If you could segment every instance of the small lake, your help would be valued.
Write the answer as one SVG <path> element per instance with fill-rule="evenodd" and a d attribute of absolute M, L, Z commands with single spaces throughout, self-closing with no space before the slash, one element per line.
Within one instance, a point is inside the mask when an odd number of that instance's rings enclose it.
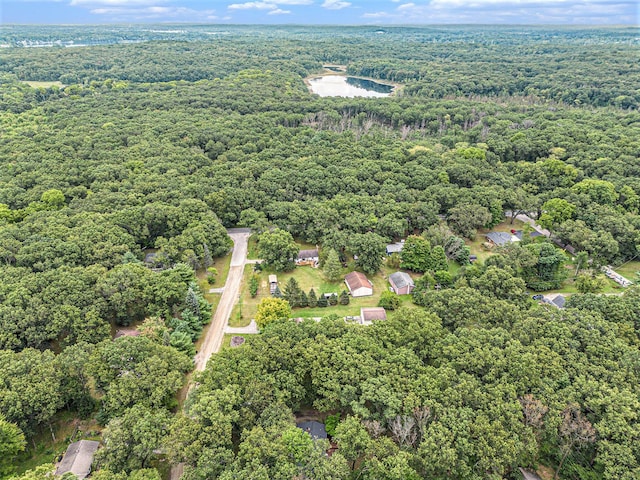
<path fill-rule="evenodd" d="M 339 75 L 327 75 L 309 79 L 310 90 L 314 93 L 322 97 L 338 96 L 339 97 L 387 97 L 392 93 L 394 86 L 384 84 L 371 80 Z"/>

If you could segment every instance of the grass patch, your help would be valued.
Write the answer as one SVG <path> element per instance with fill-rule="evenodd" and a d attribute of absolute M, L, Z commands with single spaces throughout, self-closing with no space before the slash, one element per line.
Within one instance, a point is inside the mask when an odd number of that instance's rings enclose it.
<path fill-rule="evenodd" d="M 488 257 L 494 254 L 494 249 L 485 247 L 486 240 L 485 235 L 488 233 L 493 231 L 498 232 L 509 232 L 512 230 L 520 230 L 524 229 L 525 223 L 516 219 L 512 225 L 508 219 L 490 229 L 479 229 L 474 240 L 465 239 L 466 246 L 469 246 L 471 255 L 476 255 L 479 260 L 484 262 Z"/>
<path fill-rule="evenodd" d="M 33 88 L 48 88 L 54 86 L 60 87 L 61 88 L 65 86 L 64 84 L 63 84 L 59 81 L 22 81 L 21 83 L 27 84 L 28 85 Z"/>
<path fill-rule="evenodd" d="M 258 235 L 257 234 L 253 234 L 249 237 L 248 242 L 247 259 L 259 259 L 260 257 L 258 253 L 257 243 L 257 239 Z"/>

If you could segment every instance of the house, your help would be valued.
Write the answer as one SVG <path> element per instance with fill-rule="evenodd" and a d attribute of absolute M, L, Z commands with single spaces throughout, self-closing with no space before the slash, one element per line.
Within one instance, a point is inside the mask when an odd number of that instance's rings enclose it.
<path fill-rule="evenodd" d="M 402 241 L 396 243 L 390 244 L 386 246 L 386 253 L 388 256 L 394 254 L 392 253 L 397 253 L 399 254 L 402 250 L 404 246 L 404 240 L 400 240 Z"/>
<path fill-rule="evenodd" d="M 318 266 L 319 258 L 319 253 L 317 248 L 312 250 L 300 250 L 295 262 L 297 266 L 301 266 L 308 265 L 314 267 L 314 268 Z"/>
<path fill-rule="evenodd" d="M 414 283 L 412 279 L 407 273 L 403 272 L 396 272 L 388 276 L 389 282 L 393 291 L 399 295 L 403 295 L 410 294 L 415 287 Z"/>
<path fill-rule="evenodd" d="M 365 325 L 371 325 L 373 321 L 385 320 L 387 319 L 386 312 L 383 307 L 372 307 L 368 308 L 361 308 L 360 324 Z"/>
<path fill-rule="evenodd" d="M 278 283 L 277 276 L 273 274 L 270 274 L 268 278 L 269 282 L 270 290 L 271 295 L 273 295 L 278 287 Z"/>
<path fill-rule="evenodd" d="M 559 309 L 563 309 L 565 305 L 566 301 L 566 298 L 561 294 L 556 294 L 554 295 L 545 295 L 542 300 L 543 302 L 553 306 Z"/>
<path fill-rule="evenodd" d="M 305 431 L 310 435 L 312 439 L 327 439 L 327 434 L 326 430 L 325 425 L 319 422 L 315 421 L 304 421 L 296 424 L 297 427 Z"/>
<path fill-rule="evenodd" d="M 519 242 L 520 240 L 516 235 L 506 232 L 490 232 L 485 236 L 490 242 L 497 246 L 502 246 L 511 243 L 515 242 Z"/>
<path fill-rule="evenodd" d="M 57 467 L 55 474 L 61 476 L 69 472 L 73 474 L 81 480 L 87 477 L 91 471 L 91 465 L 93 461 L 94 455 L 99 446 L 99 442 L 86 440 L 82 440 L 69 445 L 62 460 Z"/>
<path fill-rule="evenodd" d="M 523 230 L 513 230 L 514 234 L 518 239 L 522 240 L 524 234 Z M 539 237 L 544 236 L 543 234 L 539 232 L 534 230 L 535 231 L 530 232 L 530 238 L 533 239 Z"/>
<path fill-rule="evenodd" d="M 345 276 L 345 283 L 353 298 L 354 297 L 370 296 L 373 295 L 373 285 L 371 281 L 362 273 L 353 271 Z"/>

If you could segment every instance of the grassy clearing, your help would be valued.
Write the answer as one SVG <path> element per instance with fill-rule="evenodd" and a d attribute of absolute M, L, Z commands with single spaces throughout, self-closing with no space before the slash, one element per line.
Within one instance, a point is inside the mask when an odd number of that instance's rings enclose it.
<path fill-rule="evenodd" d="M 521 221 L 516 219 L 512 225 L 509 220 L 505 220 L 491 229 L 479 229 L 474 240 L 465 240 L 466 245 L 470 247 L 470 253 L 477 256 L 478 260 L 484 261 L 493 254 L 493 249 L 485 247 L 486 240 L 485 235 L 491 231 L 502 232 L 510 232 L 510 230 L 522 230 L 526 224 Z"/>
<path fill-rule="evenodd" d="M 350 298 L 350 304 L 345 306 L 339 305 L 326 307 L 306 308 L 294 308 L 292 315 L 296 317 L 322 317 L 332 314 L 343 316 L 355 316 L 360 314 L 360 308 L 377 306 L 380 294 L 389 287 L 387 276 L 396 270 L 383 266 L 380 272 L 375 275 L 368 276 L 374 285 L 372 296 L 355 298 Z M 252 299 L 248 290 L 248 281 L 253 271 L 253 265 L 246 265 L 244 274 L 239 301 L 234 308 L 229 323 L 233 327 L 247 326 L 256 313 L 258 305 L 262 299 L 270 297 L 268 276 L 276 272 L 266 270 L 258 273 L 259 277 L 259 288 L 258 295 Z M 308 266 L 298 267 L 291 272 L 276 273 L 280 289 L 283 290 L 290 278 L 295 277 L 301 289 L 307 294 L 312 287 L 318 296 L 322 293 L 334 293 L 338 296 L 347 288 L 343 280 L 344 275 L 352 270 L 348 268 L 343 269 L 341 280 L 335 282 L 331 282 L 325 279 L 321 269 Z M 410 295 L 400 296 L 402 305 L 412 306 Z M 419 275 L 409 273 L 416 279 Z"/>
<path fill-rule="evenodd" d="M 64 84 L 63 84 L 59 81 L 22 81 L 21 83 L 27 84 L 28 85 L 33 88 L 48 88 L 54 86 L 60 87 L 61 88 L 65 86 Z"/>

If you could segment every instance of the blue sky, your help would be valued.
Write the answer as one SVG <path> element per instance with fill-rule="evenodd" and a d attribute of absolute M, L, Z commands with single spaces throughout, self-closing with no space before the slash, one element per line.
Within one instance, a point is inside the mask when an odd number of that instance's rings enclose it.
<path fill-rule="evenodd" d="M 638 24 L 639 4 L 637 0 L 386 0 L 271 0 L 255 1 L 233 0 L 0 0 L 2 23 L 43 23 L 48 24 L 71 23 L 142 23 L 175 22 L 254 24 L 438 24 L 465 23 L 498 24 L 564 24 L 595 25 Z"/>

